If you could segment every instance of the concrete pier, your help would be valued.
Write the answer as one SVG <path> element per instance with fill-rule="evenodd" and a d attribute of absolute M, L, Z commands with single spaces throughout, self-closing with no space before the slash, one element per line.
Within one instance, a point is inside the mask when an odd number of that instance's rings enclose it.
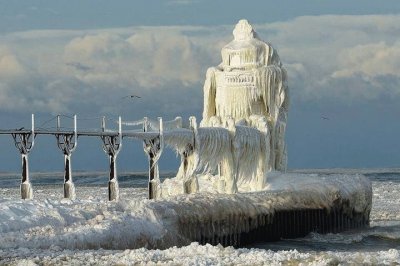
<path fill-rule="evenodd" d="M 178 216 L 177 227 L 184 240 L 182 245 L 195 241 L 203 244 L 207 243 L 215 245 L 220 244 L 224 246 L 245 246 L 252 243 L 274 241 L 293 238 L 303 237 L 312 232 L 323 234 L 330 233 L 337 233 L 352 229 L 356 229 L 368 226 L 372 202 L 372 189 L 369 180 L 361 175 L 353 176 L 330 176 L 329 181 L 323 176 L 294 175 L 294 176 L 281 176 L 278 180 L 283 179 L 298 189 L 284 190 L 278 187 L 274 190 L 267 190 L 256 192 L 238 193 L 233 195 L 208 193 L 179 196 L 160 202 L 168 205 L 169 210 Z M 153 209 L 157 209 L 158 202 L 154 202 Z M 169 221 L 174 217 L 167 217 Z"/>
<path fill-rule="evenodd" d="M 359 213 L 349 214 L 338 206 L 333 209 L 329 210 L 325 208 L 321 209 L 305 209 L 283 210 L 275 210 L 273 214 L 265 214 L 261 213 L 252 217 L 244 215 L 229 215 L 220 220 L 214 221 L 210 219 L 199 220 L 190 225 L 196 227 L 198 232 L 192 234 L 190 229 L 184 232 L 184 235 L 189 238 L 191 242 L 195 241 L 204 244 L 208 243 L 214 245 L 220 244 L 224 246 L 231 246 L 240 247 L 259 242 L 268 242 L 294 238 L 304 237 L 312 232 L 323 234 L 330 233 L 337 233 L 352 229 L 357 229 L 369 226 L 369 214 Z M 188 225 L 180 225 L 185 228 Z"/>

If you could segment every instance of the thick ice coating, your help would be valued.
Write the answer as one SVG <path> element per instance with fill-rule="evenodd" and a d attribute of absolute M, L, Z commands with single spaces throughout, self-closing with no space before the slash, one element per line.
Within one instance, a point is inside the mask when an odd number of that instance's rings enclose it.
<path fill-rule="evenodd" d="M 219 121 L 223 126 L 228 119 L 232 118 L 234 122 L 254 127 L 251 120 L 251 116 L 265 117 L 268 121 L 267 126 L 270 133 L 271 150 L 269 150 L 270 166 L 272 170 L 284 170 L 286 166 L 286 155 L 284 139 L 288 108 L 288 91 L 286 70 L 282 67 L 278 54 L 271 45 L 259 39 L 252 27 L 247 20 L 240 20 L 233 31 L 234 39 L 221 50 L 222 62 L 219 66 L 208 69 L 204 86 L 204 105 L 202 126 L 211 126 L 213 120 Z"/>
<path fill-rule="evenodd" d="M 362 215 L 369 216 L 372 195 L 371 184 L 368 179 L 361 175 L 336 174 L 283 174 L 276 172 L 270 175 L 270 190 L 230 195 L 216 193 L 210 188 L 209 192 L 175 196 L 167 199 L 153 200 L 144 199 L 145 190 L 122 188 L 120 202 L 106 202 L 106 188 L 82 187 L 78 190 L 77 200 L 73 201 L 65 199 L 59 200 L 59 190 L 46 188 L 37 198 L 31 201 L 16 200 L 11 197 L 0 198 L 0 262 L 3 250 L 10 252 L 25 252 L 21 249 L 41 249 L 45 250 L 57 247 L 59 249 L 93 249 L 104 248 L 108 249 L 161 248 L 186 245 L 205 236 L 207 239 L 229 237 L 231 245 L 239 241 L 239 235 L 265 225 L 272 223 L 275 214 L 280 211 L 291 210 L 324 209 L 331 211 L 340 206 L 350 216 Z M 6 194 L 7 189 L 0 189 L 2 195 Z M 8 194 L 16 196 L 15 191 Z M 203 182 L 202 177 L 199 182 Z"/>
<path fill-rule="evenodd" d="M 177 150 L 181 157 L 181 165 L 177 177 L 182 183 L 182 191 L 186 193 L 201 191 L 197 178 L 197 174 L 209 174 L 214 176 L 214 183 L 220 187 L 219 191 L 231 194 L 238 192 L 243 187 L 249 188 L 253 191 L 258 191 L 264 189 L 268 173 L 273 170 L 286 171 L 286 148 L 284 139 L 287 119 L 288 105 L 288 91 L 286 70 L 282 66 L 277 52 L 267 43 L 259 39 L 256 33 L 247 20 L 240 20 L 233 31 L 234 39 L 222 48 L 222 62 L 219 66 L 208 69 L 204 86 L 204 104 L 203 117 L 198 129 L 195 118 L 191 118 L 191 127 L 194 133 L 194 140 L 190 143 L 177 144 L 176 140 L 169 144 L 167 138 L 166 143 Z"/>

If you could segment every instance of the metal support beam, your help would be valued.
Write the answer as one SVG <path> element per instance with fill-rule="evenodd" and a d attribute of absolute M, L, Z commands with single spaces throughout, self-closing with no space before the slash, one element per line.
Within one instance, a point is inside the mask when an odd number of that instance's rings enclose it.
<path fill-rule="evenodd" d="M 58 114 L 57 119 L 57 131 L 60 132 L 55 134 L 57 140 L 57 144 L 59 148 L 63 153 L 64 157 L 64 197 L 72 200 L 76 198 L 75 191 L 75 186 L 72 179 L 71 161 L 71 157 L 72 153 L 76 148 L 77 144 L 77 119 L 75 114 L 74 117 L 74 129 L 72 133 L 61 133 L 61 126 L 60 117 Z"/>
<path fill-rule="evenodd" d="M 189 119 L 189 127 L 193 132 L 194 139 L 193 144 L 194 145 L 190 144 L 187 145 L 185 150 L 181 156 L 183 161 L 184 177 L 184 193 L 188 194 L 197 192 L 199 188 L 197 176 L 193 173 L 194 169 L 188 169 L 188 163 L 189 157 L 193 156 L 197 143 L 198 139 L 197 138 L 197 122 L 195 117 L 191 116 Z"/>
<path fill-rule="evenodd" d="M 15 132 L 11 134 L 14 140 L 15 145 L 19 151 L 21 155 L 22 163 L 22 170 L 20 190 L 22 199 L 33 199 L 33 193 L 32 188 L 29 177 L 29 165 L 28 156 L 30 152 L 34 145 L 35 134 L 34 129 L 34 116 L 32 113 L 31 119 L 32 123 L 30 132 L 25 132 L 17 133 Z"/>
<path fill-rule="evenodd" d="M 122 147 L 122 127 L 121 118 L 120 116 L 118 122 L 119 126 L 118 135 L 114 136 L 102 136 L 101 138 L 103 142 L 103 149 L 109 157 L 109 174 L 108 191 L 109 199 L 110 201 L 119 199 L 119 188 L 117 176 L 117 171 L 116 162 L 117 156 Z M 105 132 L 105 117 L 103 117 L 102 124 L 102 131 Z"/>
<path fill-rule="evenodd" d="M 149 140 L 144 140 L 143 144 L 144 148 L 144 152 L 147 154 L 149 163 L 149 169 L 148 174 L 149 172 L 148 195 L 149 199 L 155 199 L 159 192 L 160 181 L 159 178 L 159 172 L 158 161 L 162 153 L 164 147 L 163 130 L 163 124 L 162 119 L 163 118 L 159 117 L 159 136 L 153 139 Z M 147 117 L 144 117 L 143 130 L 146 133 L 149 129 L 149 125 Z"/>

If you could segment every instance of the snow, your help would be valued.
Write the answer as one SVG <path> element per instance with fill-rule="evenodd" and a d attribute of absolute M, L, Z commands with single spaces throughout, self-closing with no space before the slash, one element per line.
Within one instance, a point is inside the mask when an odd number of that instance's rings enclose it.
<path fill-rule="evenodd" d="M 349 201 L 345 205 L 350 215 L 354 211 L 365 214 L 369 213 L 371 209 L 371 200 L 372 198 L 371 185 L 368 179 L 361 175 L 337 174 L 319 174 L 283 173 L 275 171 L 269 173 L 264 182 L 266 184 L 262 190 L 254 191 L 253 182 L 245 182 L 239 183 L 238 189 L 239 193 L 227 200 L 234 202 L 249 201 L 268 210 L 273 209 L 319 208 L 324 207 L 328 209 L 332 207 L 333 202 L 342 202 Z M 198 192 L 216 194 L 223 193 L 225 189 L 225 183 L 223 178 L 209 174 L 200 174 L 195 176 L 198 181 Z M 184 180 L 180 180 L 176 178 L 164 180 L 162 187 L 161 197 L 168 199 L 177 197 L 184 192 Z M 216 203 L 211 203 L 210 197 L 218 197 L 218 195 L 207 195 L 211 205 Z M 221 194 L 219 198 L 224 198 L 227 194 Z M 198 198 L 202 195 L 193 195 L 194 198 Z M 263 213 L 261 208 L 258 212 Z M 246 208 L 252 208 L 248 206 Z"/>
<path fill-rule="evenodd" d="M 16 266 L 18 261 L 21 265 L 36 265 L 36 263 L 56 265 L 83 265 L 134 265 L 138 264 L 143 265 L 280 265 L 285 264 L 327 265 L 348 264 L 361 265 L 386 265 L 400 262 L 399 250 L 391 249 L 386 251 L 353 253 L 353 252 L 302 253 L 295 250 L 274 252 L 269 250 L 245 249 L 235 249 L 232 247 L 212 246 L 208 244 L 203 246 L 196 243 L 191 243 L 190 245 L 180 248 L 174 247 L 164 250 L 148 250 L 144 248 L 133 250 L 120 250 L 116 251 L 108 250 L 97 250 L 83 251 L 61 250 L 56 246 L 35 256 L 37 250 L 21 249 L 15 250 L 26 259 L 10 258 Z M 0 251 L 0 257 L 5 253 Z"/>
<path fill-rule="evenodd" d="M 386 249 L 374 251 L 322 252 L 311 251 L 281 250 L 277 251 L 216 246 L 187 242 L 181 248 L 175 245 L 185 242 L 174 237 L 178 232 L 175 226 L 177 220 L 176 215 L 195 214 L 201 218 L 205 212 L 212 212 L 214 216 L 223 215 L 224 209 L 234 209 L 238 212 L 244 212 L 247 207 L 249 213 L 264 204 L 283 209 L 288 203 L 299 207 L 306 202 L 288 192 L 296 188 L 309 195 L 320 186 L 333 198 L 338 192 L 350 196 L 355 189 L 368 186 L 368 182 L 360 175 L 354 174 L 355 170 L 340 174 L 325 170 L 329 173 L 310 174 L 289 173 L 285 175 L 275 172 L 270 177 L 270 187 L 259 197 L 255 196 L 258 192 L 234 194 L 235 202 L 230 205 L 222 203 L 227 195 L 217 194 L 212 188 L 200 198 L 195 195 L 183 195 L 167 200 L 150 201 L 145 199 L 147 193 L 146 189 L 128 188 L 120 188 L 121 198 L 118 203 L 107 201 L 107 188 L 89 187 L 77 187 L 77 201 L 62 200 L 62 187 L 35 188 L 35 199 L 28 201 L 19 200 L 19 188 L 0 189 L 0 264 L 21 265 L 49 264 L 90 265 L 130 264 L 167 265 L 175 264 L 186 265 L 213 265 L 220 264 L 249 265 L 312 264 L 316 265 L 337 264 L 381 264 L 400 263 L 399 249 Z M 316 239 L 330 243 L 348 243 L 361 242 L 369 235 L 390 237 L 395 240 L 400 238 L 398 233 L 385 231 L 382 227 L 373 228 L 378 225 L 400 222 L 399 199 L 400 184 L 391 182 L 374 182 L 373 190 L 374 200 L 371 215 L 371 230 L 361 234 L 330 234 L 326 235 L 312 234 L 298 241 L 312 241 Z M 313 197 L 316 204 L 324 199 L 321 194 Z M 274 198 L 266 198 L 273 193 Z M 164 246 L 165 250 L 155 249 Z M 335 182 L 342 185 L 334 187 Z M 354 183 L 346 181 L 355 179 Z M 352 195 L 360 199 L 360 195 Z"/>
<path fill-rule="evenodd" d="M 87 248 L 121 248 L 148 246 L 155 245 L 157 236 L 162 236 L 164 230 L 160 221 L 156 220 L 151 209 L 141 207 L 147 200 L 140 200 L 122 201 L 118 204 L 114 204 L 107 201 L 106 190 L 100 194 L 97 188 L 87 188 L 84 195 L 86 199 L 78 199 L 74 201 L 63 199 L 42 199 L 29 201 L 5 199 L 1 200 L 0 224 L 1 240 L 0 248 L 48 248 L 55 246 L 72 249 Z M 121 189 L 121 196 L 126 196 L 131 193 L 126 189 Z M 56 193 L 61 197 L 61 193 Z"/>
<path fill-rule="evenodd" d="M 89 249 L 96 248 L 118 249 L 148 247 L 153 248 L 167 248 L 175 245 L 182 246 L 190 243 L 189 237 L 199 232 L 197 223 L 204 223 L 216 228 L 203 234 L 232 234 L 250 230 L 258 226 L 258 222 L 250 224 L 243 224 L 243 217 L 256 217 L 260 214 L 273 214 L 275 210 L 286 209 L 331 207 L 334 201 L 348 199 L 350 203 L 349 210 L 362 213 L 370 210 L 370 183 L 362 176 L 313 176 L 296 174 L 284 175 L 278 174 L 270 179 L 270 189 L 264 191 L 231 195 L 216 193 L 210 189 L 210 193 L 201 193 L 175 196 L 165 199 L 153 201 L 141 198 L 143 194 L 136 194 L 130 189 L 121 189 L 120 202 L 107 202 L 106 189 L 101 194 L 94 188 L 85 188 L 83 195 L 77 194 L 77 200 L 73 201 L 64 199 L 60 200 L 53 196 L 43 198 L 38 191 L 36 199 L 29 201 L 2 198 L 0 204 L 0 249 L 17 248 L 48 248 L 56 246 L 66 249 Z"/>

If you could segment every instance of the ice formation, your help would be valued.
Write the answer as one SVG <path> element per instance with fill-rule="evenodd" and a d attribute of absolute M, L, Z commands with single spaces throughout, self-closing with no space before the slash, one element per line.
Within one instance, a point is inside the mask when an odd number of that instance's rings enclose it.
<path fill-rule="evenodd" d="M 77 200 L 59 199 L 61 190 L 51 186 L 40 191 L 34 200 L 28 201 L 17 199 L 17 189 L 0 189 L 0 259 L 16 253 L 22 257 L 31 256 L 24 253 L 36 250 L 43 252 L 61 250 L 94 249 L 132 249 L 145 247 L 162 249 L 177 246 L 187 245 L 194 241 L 208 239 L 212 244 L 223 240 L 232 245 L 239 243 L 244 233 L 250 233 L 260 227 L 267 226 L 275 221 L 285 224 L 290 221 L 278 217 L 285 211 L 298 210 L 324 209 L 328 212 L 334 212 L 336 207 L 343 207 L 343 212 L 354 217 L 361 215 L 368 215 L 372 207 L 370 199 L 372 195 L 371 184 L 363 175 L 343 174 L 316 174 L 280 173 L 276 172 L 271 174 L 269 184 L 272 190 L 253 193 L 238 193 L 234 195 L 221 194 L 209 187 L 209 193 L 197 193 L 189 195 L 182 195 L 167 199 L 147 200 L 145 189 L 129 188 L 122 188 L 120 202 L 110 202 L 106 200 L 107 191 L 106 187 L 77 187 Z M 393 202 L 398 203 L 397 190 L 392 193 L 392 200 L 382 197 L 381 201 L 386 200 L 384 206 L 389 206 Z M 399 217 L 398 210 L 394 209 L 391 213 Z M 378 213 L 385 214 L 384 208 L 379 208 Z M 378 221 L 382 218 L 378 215 L 374 215 Z M 99 176 L 97 183 L 105 177 Z M 382 187 L 381 192 L 385 191 L 388 187 Z"/>
<path fill-rule="evenodd" d="M 275 170 L 286 171 L 286 149 L 284 139 L 288 108 L 288 90 L 286 72 L 281 63 L 277 52 L 268 44 L 259 39 L 252 27 L 247 20 L 240 20 L 233 31 L 234 39 L 222 49 L 222 62 L 219 66 L 208 69 L 204 86 L 204 103 L 203 118 L 198 129 L 195 118 L 191 118 L 191 128 L 193 132 L 193 141 L 189 142 L 177 139 L 166 140 L 167 145 L 173 147 L 181 157 L 181 165 L 175 181 L 176 187 L 172 189 L 171 184 L 164 188 L 164 194 L 170 194 L 174 191 L 178 194 L 183 192 L 190 193 L 202 190 L 198 183 L 198 175 L 205 174 L 214 176 L 214 183 L 221 192 L 232 194 L 244 189 L 255 191 L 264 189 L 268 172 Z"/>
<path fill-rule="evenodd" d="M 269 155 L 269 167 L 274 170 L 285 170 L 285 149 L 284 138 L 288 108 L 288 91 L 286 71 L 283 67 L 276 51 L 267 43 L 260 40 L 250 24 L 245 20 L 240 20 L 233 31 L 234 39 L 222 49 L 222 62 L 219 66 L 208 69 L 204 86 L 204 105 L 202 126 L 210 126 L 217 121 L 222 125 L 226 125 L 228 119 L 233 119 L 235 123 L 260 129 L 265 126 L 269 134 L 271 148 L 266 151 Z M 258 126 L 257 119 L 265 118 L 267 123 L 262 126 Z"/>

